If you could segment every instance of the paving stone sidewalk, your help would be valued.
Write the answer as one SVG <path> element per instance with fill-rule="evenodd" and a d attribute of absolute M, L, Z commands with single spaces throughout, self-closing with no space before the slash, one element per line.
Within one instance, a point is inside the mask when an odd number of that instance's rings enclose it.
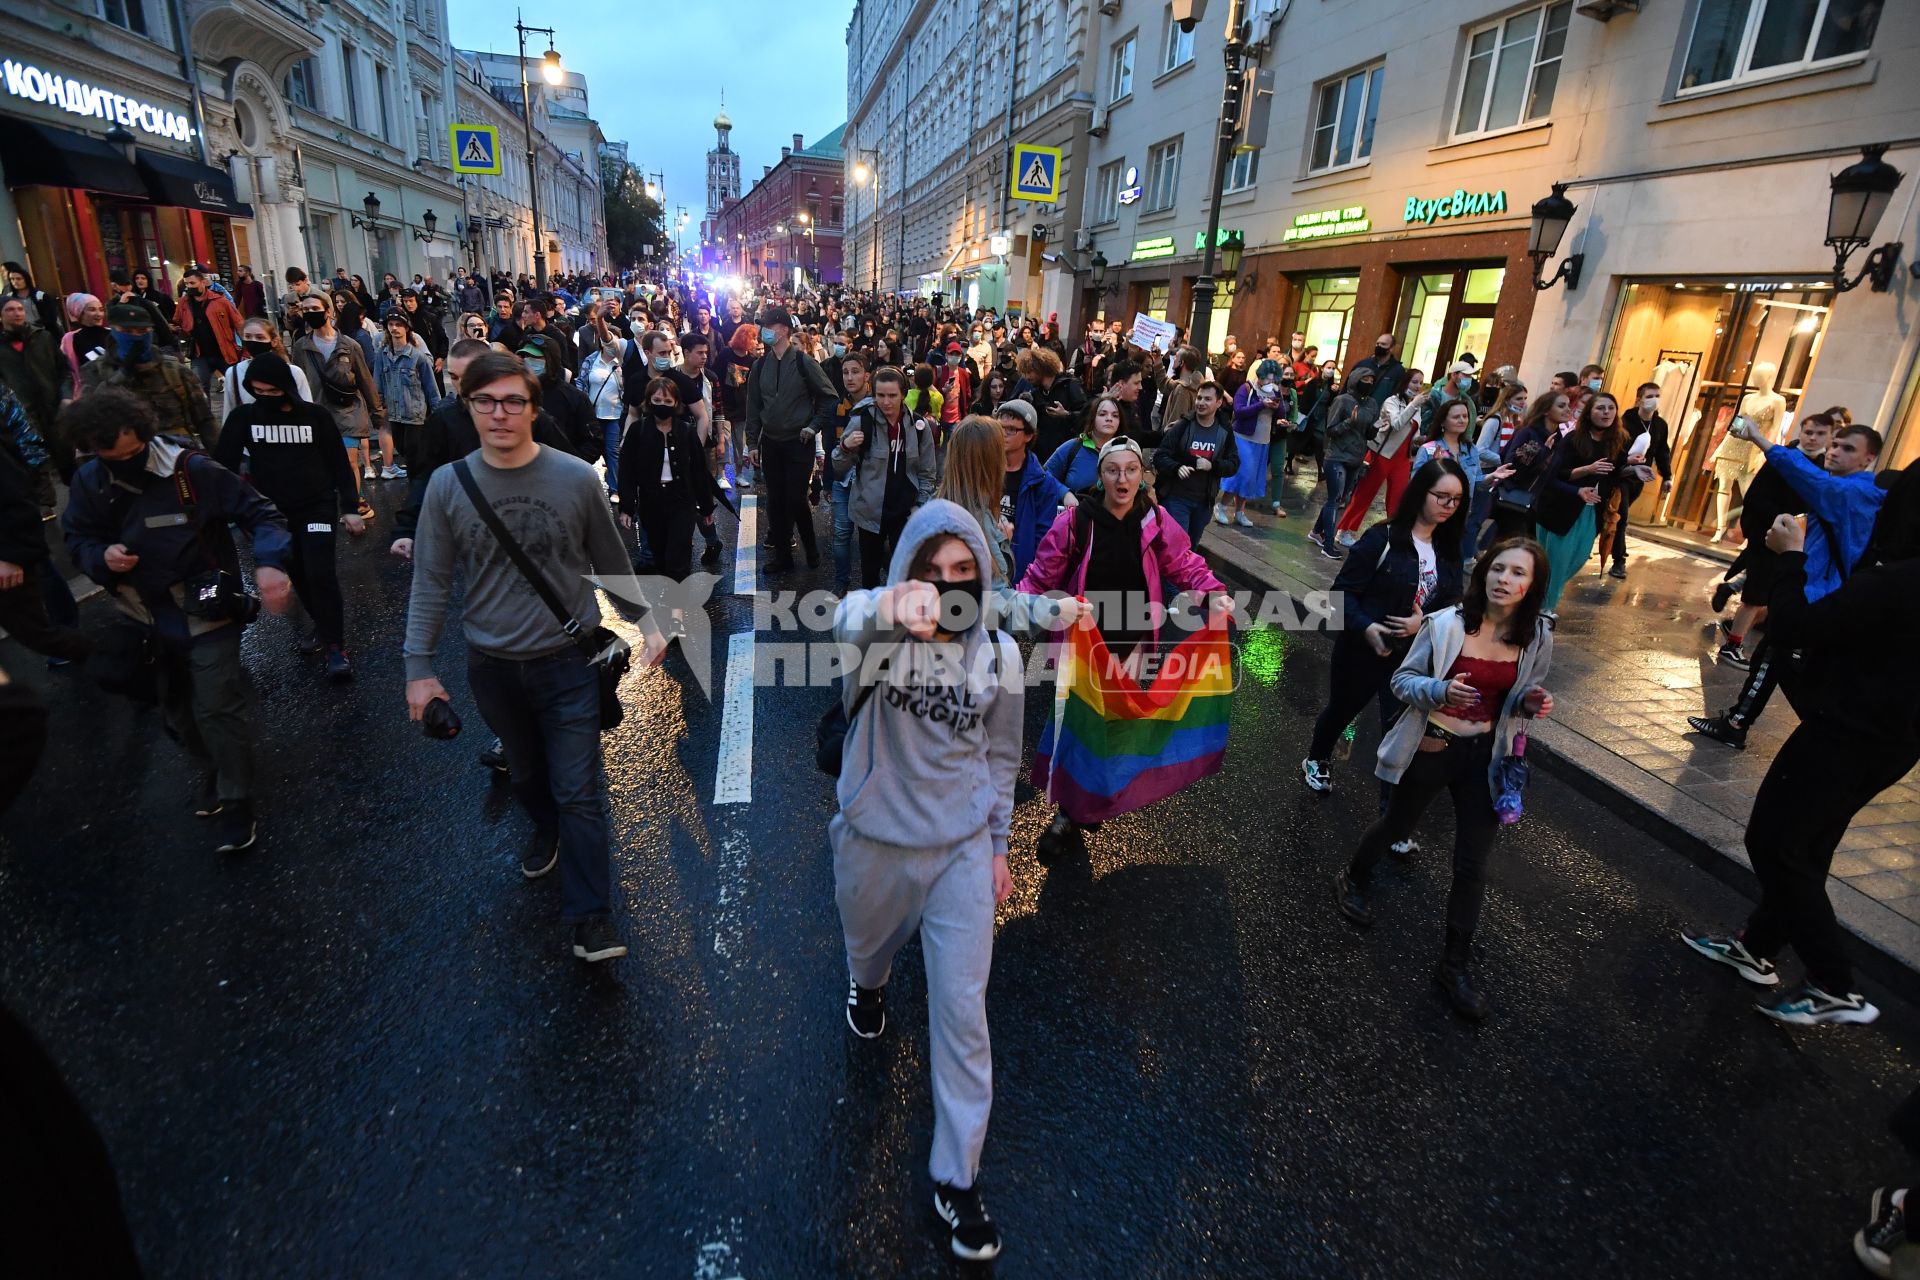
<path fill-rule="evenodd" d="M 1784 695 L 1775 694 L 1741 752 L 1687 732 L 1686 715 L 1723 711 L 1737 695 L 1744 673 L 1714 663 L 1718 641 L 1709 593 L 1725 562 L 1629 530 L 1628 579 L 1608 579 L 1598 558 L 1567 588 L 1562 600 L 1551 679 L 1556 712 L 1534 729 L 1530 740 L 1581 771 L 1603 792 L 1746 867 L 1743 832 L 1755 793 L 1773 757 L 1798 720 Z M 1858 814 L 1835 859 L 1831 889 L 1839 916 L 1857 935 L 1910 968 L 1920 970 L 1920 770 Z M 1338 567 L 1304 538 L 1319 507 L 1309 464 L 1283 495 L 1289 519 L 1254 513 L 1255 530 L 1209 526 L 1201 547 L 1238 579 L 1296 592 L 1328 587 Z"/>

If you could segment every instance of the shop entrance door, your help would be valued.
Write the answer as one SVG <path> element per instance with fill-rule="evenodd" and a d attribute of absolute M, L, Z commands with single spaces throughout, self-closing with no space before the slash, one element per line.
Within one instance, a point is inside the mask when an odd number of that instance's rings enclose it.
<path fill-rule="evenodd" d="M 1305 276 L 1298 278 L 1299 302 L 1293 328 L 1304 335 L 1306 346 L 1318 348 L 1318 362 L 1332 361 L 1344 370 L 1359 282 L 1358 274 Z"/>
<path fill-rule="evenodd" d="M 1713 460 L 1744 395 L 1753 388 L 1753 368 L 1767 362 L 1777 367 L 1775 390 L 1786 399 L 1789 423 L 1800 413 L 1800 395 L 1814 366 L 1834 296 L 1831 283 L 1749 279 L 1745 280 L 1629 282 L 1623 289 L 1606 360 L 1608 387 L 1628 405 L 1638 385 L 1651 381 L 1662 386 L 1661 414 L 1669 422 L 1674 485 L 1663 504 L 1648 513 L 1649 494 L 1635 514 L 1650 515 L 1662 523 L 1711 534 L 1717 522 Z M 1740 494 L 1734 493 L 1729 509 L 1736 523 Z"/>
<path fill-rule="evenodd" d="M 1488 345 L 1505 272 L 1504 265 L 1464 265 L 1405 277 L 1395 331 L 1402 336 L 1401 360 L 1407 367 L 1423 370 L 1430 384 L 1444 376 L 1445 369 L 1463 354 L 1474 354 L 1483 370 L 1487 367 Z"/>

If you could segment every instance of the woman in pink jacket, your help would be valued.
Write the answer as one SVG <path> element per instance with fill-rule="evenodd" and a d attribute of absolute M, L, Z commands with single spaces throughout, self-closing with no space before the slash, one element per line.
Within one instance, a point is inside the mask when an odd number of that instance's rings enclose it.
<path fill-rule="evenodd" d="M 1214 614 L 1231 614 L 1232 600 L 1178 522 L 1166 516 L 1154 499 L 1140 445 L 1121 435 L 1100 449 L 1098 470 L 1103 499 L 1061 511 L 1047 530 L 1017 590 L 1030 596 L 1062 591 L 1080 601 L 1063 601 L 1062 619 L 1069 625 L 1091 612 L 1113 657 L 1144 685 L 1151 682 L 1143 673 L 1151 654 L 1161 646 L 1165 605 L 1183 593 L 1208 593 Z M 1035 849 L 1042 865 L 1053 865 L 1065 856 L 1086 854 L 1078 825 L 1058 811 Z"/>

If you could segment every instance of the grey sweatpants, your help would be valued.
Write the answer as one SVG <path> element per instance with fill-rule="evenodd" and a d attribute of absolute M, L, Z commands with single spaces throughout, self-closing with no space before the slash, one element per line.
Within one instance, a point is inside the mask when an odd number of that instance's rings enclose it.
<path fill-rule="evenodd" d="M 929 1168 L 934 1180 L 962 1188 L 974 1185 L 992 1104 L 992 1070 L 985 1002 L 991 959 L 995 909 L 992 880 L 992 844 L 987 829 L 944 849 L 920 849 L 868 840 L 836 813 L 829 825 L 838 903 L 852 978 L 864 988 L 885 986 L 895 954 L 917 930 L 921 936 L 927 979 L 935 1126 Z"/>

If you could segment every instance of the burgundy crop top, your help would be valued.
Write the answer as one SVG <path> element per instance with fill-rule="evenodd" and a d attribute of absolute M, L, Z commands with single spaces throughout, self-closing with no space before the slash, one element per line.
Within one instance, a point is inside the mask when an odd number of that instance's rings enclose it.
<path fill-rule="evenodd" d="M 1479 702 L 1467 707 L 1444 706 L 1440 711 L 1458 721 L 1490 724 L 1496 721 L 1517 679 L 1517 661 L 1504 661 L 1473 658 L 1462 655 L 1457 657 L 1448 672 L 1447 679 L 1462 678 L 1480 693 Z"/>

